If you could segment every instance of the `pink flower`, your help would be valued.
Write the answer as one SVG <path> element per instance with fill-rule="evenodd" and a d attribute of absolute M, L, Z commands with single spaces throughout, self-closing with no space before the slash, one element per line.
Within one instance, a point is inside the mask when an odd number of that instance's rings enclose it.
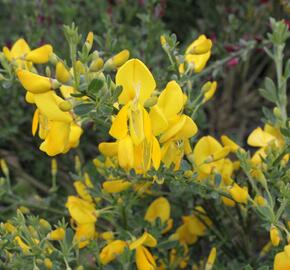
<path fill-rule="evenodd" d="M 239 58 L 237 57 L 235 57 L 231 59 L 227 62 L 227 65 L 228 67 L 232 67 L 236 66 L 239 62 Z"/>

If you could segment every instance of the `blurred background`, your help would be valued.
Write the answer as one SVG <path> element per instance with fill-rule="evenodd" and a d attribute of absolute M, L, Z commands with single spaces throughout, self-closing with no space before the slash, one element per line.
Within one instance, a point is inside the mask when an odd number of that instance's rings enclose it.
<path fill-rule="evenodd" d="M 69 51 L 62 32 L 63 24 L 76 23 L 84 39 L 90 30 L 96 35 L 94 49 L 100 50 L 109 56 L 123 49 L 129 49 L 131 56 L 141 58 L 152 71 L 160 88 L 164 86 L 169 63 L 159 41 L 160 35 L 164 33 L 175 33 L 180 43 L 180 50 L 183 51 L 189 43 L 201 34 L 205 34 L 214 41 L 213 54 L 208 65 L 216 65 L 209 77 L 218 80 L 218 90 L 213 100 L 207 104 L 199 124 L 202 132 L 208 132 L 215 137 L 226 133 L 243 145 L 246 137 L 255 126 L 263 124 L 258 121 L 262 115 L 262 106 L 267 106 L 266 101 L 259 96 L 258 90 L 265 76 L 275 77 L 272 63 L 263 49 L 263 41 L 269 28 L 269 17 L 284 19 L 289 26 L 290 3 L 286 0 L 249 0 L 245 1 L 227 0 L 185 0 L 181 1 L 171 0 L 83 0 L 79 1 L 65 0 L 60 1 L 52 0 L 0 0 L 0 45 L 10 47 L 20 37 L 25 38 L 32 48 L 45 43 L 51 43 L 56 53 L 66 58 Z M 50 173 L 48 169 L 51 159 L 38 150 L 39 140 L 31 135 L 32 106 L 25 103 L 23 89 L 16 82 L 12 85 L 0 82 L 0 104 L 1 108 L 0 119 L 0 157 L 5 158 L 12 169 L 13 179 L 24 197 L 36 193 L 46 193 L 50 184 Z M 64 157 L 57 157 L 60 169 L 59 174 L 59 184 L 70 193 L 71 186 L 68 172 L 73 165 L 74 155 L 79 155 L 84 161 L 92 159 L 97 153 L 97 143 L 104 139 L 96 127 L 88 125 L 82 138 L 80 148 L 72 151 Z M 255 41 L 254 49 L 247 53 L 239 54 L 245 44 L 250 41 Z"/>

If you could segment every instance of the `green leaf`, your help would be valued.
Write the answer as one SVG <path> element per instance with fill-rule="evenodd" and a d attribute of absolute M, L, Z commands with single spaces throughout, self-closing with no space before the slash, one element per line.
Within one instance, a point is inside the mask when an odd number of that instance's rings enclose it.
<path fill-rule="evenodd" d="M 93 92 L 97 92 L 102 88 L 104 84 L 103 80 L 97 78 L 93 80 L 92 80 L 89 85 L 88 88 L 89 91 Z"/>
<path fill-rule="evenodd" d="M 171 249 L 177 246 L 178 244 L 178 242 L 176 241 L 165 241 L 160 243 L 159 243 L 157 247 L 160 249 L 162 249 L 166 250 Z"/>
<path fill-rule="evenodd" d="M 78 115 L 84 115 L 88 113 L 95 108 L 95 104 L 91 103 L 83 103 L 85 104 L 80 104 L 75 107 L 74 108 L 74 112 Z"/>
<path fill-rule="evenodd" d="M 276 96 L 264 89 L 260 88 L 259 91 L 260 95 L 269 101 L 273 102 L 274 104 L 276 101 Z"/>

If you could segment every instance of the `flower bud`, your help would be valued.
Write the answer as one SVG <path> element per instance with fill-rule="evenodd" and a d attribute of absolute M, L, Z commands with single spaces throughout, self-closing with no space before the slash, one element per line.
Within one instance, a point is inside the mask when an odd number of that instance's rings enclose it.
<path fill-rule="evenodd" d="M 52 158 L 51 163 L 51 173 L 52 175 L 56 175 L 57 171 L 57 162 L 55 158 Z"/>
<path fill-rule="evenodd" d="M 50 61 L 53 65 L 57 65 L 56 64 L 58 61 L 58 56 L 57 58 L 56 54 L 52 53 L 49 58 L 49 63 Z"/>
<path fill-rule="evenodd" d="M 85 69 L 84 65 L 81 61 L 77 60 L 75 65 L 76 71 L 77 69 L 78 74 L 84 74 L 85 73 Z"/>
<path fill-rule="evenodd" d="M 164 47 L 165 47 L 167 43 L 165 36 L 166 35 L 161 35 L 160 38 L 160 42 L 163 48 Z"/>
<path fill-rule="evenodd" d="M 0 162 L 0 166 L 3 173 L 7 178 L 9 175 L 9 171 L 6 161 L 3 159 L 1 159 Z"/>
<path fill-rule="evenodd" d="M 262 196 L 261 195 L 257 195 L 256 197 L 255 195 L 254 201 L 258 204 L 256 205 L 262 206 L 262 207 L 266 205 L 267 203 L 266 199 Z"/>
<path fill-rule="evenodd" d="M 50 232 L 47 236 L 48 239 L 51 240 L 63 240 L 65 236 L 65 230 L 62 228 L 60 227 Z"/>
<path fill-rule="evenodd" d="M 44 260 L 44 264 L 47 269 L 51 269 L 53 267 L 53 263 L 52 262 L 49 258 L 45 258 Z"/>
<path fill-rule="evenodd" d="M 86 38 L 85 46 L 87 47 L 88 51 L 90 51 L 92 47 L 94 36 L 93 32 L 89 32 Z"/>
<path fill-rule="evenodd" d="M 93 72 L 97 72 L 102 69 L 103 65 L 104 67 L 104 62 L 102 58 L 96 58 L 96 59 L 92 61 L 90 65 L 89 70 Z"/>
<path fill-rule="evenodd" d="M 270 238 L 273 246 L 278 246 L 281 240 L 280 236 L 280 232 L 279 232 L 278 228 L 273 225 L 272 224 L 270 231 Z"/>
<path fill-rule="evenodd" d="M 51 77 L 51 70 L 49 66 L 46 66 L 45 71 L 45 73 L 47 77 Z"/>
<path fill-rule="evenodd" d="M 106 71 L 110 71 L 123 65 L 129 58 L 129 56 L 130 54 L 128 50 L 122 50 L 122 51 L 112 57 L 105 62 L 104 68 Z"/>
<path fill-rule="evenodd" d="M 65 83 L 70 80 L 71 75 L 70 74 L 68 70 L 67 70 L 65 66 L 62 62 L 58 62 L 56 65 L 56 78 L 59 82 L 64 83 Z"/>
<path fill-rule="evenodd" d="M 39 220 L 39 222 L 40 226 L 44 228 L 45 229 L 50 230 L 51 228 L 51 226 L 48 221 L 42 218 Z"/>
<path fill-rule="evenodd" d="M 211 99 L 214 95 L 216 91 L 217 87 L 217 82 L 215 81 L 211 82 L 209 81 L 203 85 L 202 88 L 202 92 L 204 93 L 204 97 L 203 102 L 205 102 Z"/>
<path fill-rule="evenodd" d="M 277 107 L 276 106 L 273 110 L 273 114 L 278 118 L 281 118 L 281 110 Z"/>
<path fill-rule="evenodd" d="M 216 259 L 217 252 L 215 247 L 213 247 L 210 252 L 209 257 L 208 257 L 206 265 L 205 270 L 211 270 L 213 267 L 214 263 Z"/>
<path fill-rule="evenodd" d="M 247 203 L 248 197 L 248 192 L 246 188 L 242 188 L 237 184 L 235 183 L 229 190 L 230 193 L 234 200 L 239 203 Z"/>
<path fill-rule="evenodd" d="M 20 206 L 18 209 L 20 210 L 22 214 L 27 214 L 31 211 L 26 207 L 24 206 Z"/>

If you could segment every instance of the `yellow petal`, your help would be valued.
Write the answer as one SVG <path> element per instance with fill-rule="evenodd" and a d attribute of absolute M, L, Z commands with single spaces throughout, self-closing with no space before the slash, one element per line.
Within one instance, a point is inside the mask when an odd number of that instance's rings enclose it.
<path fill-rule="evenodd" d="M 60 110 L 57 104 L 58 100 L 59 97 L 56 96 L 53 91 L 49 91 L 49 92 L 38 94 L 34 96 L 35 103 L 39 110 L 40 110 L 41 114 L 45 115 L 49 120 L 60 121 L 64 122 L 69 123 L 72 121 L 72 117 L 68 112 L 64 112 Z"/>
<path fill-rule="evenodd" d="M 13 45 L 11 49 L 11 55 L 13 59 L 17 58 L 22 57 L 27 53 L 30 51 L 29 45 L 27 44 L 25 40 L 21 38 L 22 39 L 18 39 Z"/>
<path fill-rule="evenodd" d="M 214 153 L 222 150 L 223 148 L 219 142 L 217 140 L 210 136 L 203 136 L 196 144 L 193 153 L 193 159 L 194 163 L 198 166 L 202 164 L 210 156 Z"/>
<path fill-rule="evenodd" d="M 28 91 L 29 91 L 35 94 L 44 93 L 49 91 L 52 89 L 52 85 L 49 78 L 38 75 L 34 73 L 30 72 L 26 70 L 18 70 L 17 73 L 18 78 L 23 87 Z"/>
<path fill-rule="evenodd" d="M 161 159 L 161 151 L 159 143 L 157 139 L 153 135 L 152 142 L 152 163 L 155 170 L 159 170 L 158 169 L 160 165 Z"/>
<path fill-rule="evenodd" d="M 154 79 L 151 73 L 148 69 L 140 60 L 136 59 L 131 59 L 121 66 L 116 75 L 116 85 L 121 85 L 123 88 L 121 93 L 119 97 L 119 104 L 125 104 L 132 100 L 137 96 L 138 100 L 142 106 L 147 99 L 148 99 L 155 88 L 156 84 Z"/>
<path fill-rule="evenodd" d="M 63 86 L 60 86 L 60 90 L 62 95 L 65 99 L 71 98 L 71 94 L 75 93 L 76 92 L 74 88 L 75 87 L 65 85 L 61 85 Z"/>
<path fill-rule="evenodd" d="M 149 114 L 151 121 L 152 127 L 152 131 L 155 136 L 158 136 L 168 128 L 168 122 L 165 115 L 161 109 L 158 105 L 156 105 L 152 107 Z"/>
<path fill-rule="evenodd" d="M 179 120 L 175 122 L 172 126 L 170 126 L 167 131 L 163 133 L 160 138 L 160 142 L 163 143 L 172 138 L 181 131 L 181 130 L 184 126 L 187 120 L 187 116 L 185 115 L 181 115 L 183 116 L 179 117 Z"/>
<path fill-rule="evenodd" d="M 86 185 L 83 182 L 79 181 L 75 181 L 74 184 L 73 184 L 78 195 L 84 200 L 89 202 L 93 202 L 93 200 L 87 189 Z"/>
<path fill-rule="evenodd" d="M 34 137 L 37 130 L 39 121 L 39 111 L 40 110 L 36 109 L 33 116 L 32 125 L 32 134 Z"/>
<path fill-rule="evenodd" d="M 102 264 L 105 265 L 109 263 L 115 259 L 118 255 L 122 254 L 124 250 L 127 245 L 125 241 L 120 240 L 116 240 L 107 244 L 101 251 L 99 256 Z"/>
<path fill-rule="evenodd" d="M 142 106 L 139 104 L 136 106 L 132 106 L 130 110 L 129 111 L 129 122 L 130 134 L 134 144 L 137 145 L 138 145 L 143 141 L 145 137 L 144 128 L 144 122 Z"/>
<path fill-rule="evenodd" d="M 92 240 L 93 240 L 95 236 L 95 224 L 93 223 L 89 223 L 85 224 L 81 224 L 77 226 L 74 238 L 74 240 L 78 242 L 78 245 L 80 249 L 81 249 L 88 245 L 91 239 Z"/>
<path fill-rule="evenodd" d="M 240 186 L 235 183 L 230 189 L 229 191 L 234 200 L 239 203 L 247 203 L 248 197 L 248 192 L 245 188 L 241 188 Z"/>
<path fill-rule="evenodd" d="M 203 54 L 209 51 L 210 51 L 211 47 L 212 47 L 212 43 L 210 39 L 208 39 L 205 35 L 201 35 L 189 45 L 186 51 L 186 54 Z"/>
<path fill-rule="evenodd" d="M 210 57 L 211 53 L 210 51 L 204 54 L 196 55 L 189 54 L 185 56 L 185 59 L 188 63 L 193 65 L 193 68 L 196 73 L 197 73 L 201 72 L 204 68 L 206 64 Z"/>
<path fill-rule="evenodd" d="M 276 254 L 274 261 L 274 270 L 286 270 L 290 269 L 290 259 L 285 252 L 280 252 Z"/>
<path fill-rule="evenodd" d="M 122 168 L 126 169 L 130 169 L 133 168 L 134 164 L 134 151 L 133 142 L 130 136 L 127 136 L 125 137 L 119 141 L 118 146 L 118 158 L 119 164 Z"/>
<path fill-rule="evenodd" d="M 197 133 L 198 129 L 195 123 L 189 116 L 185 115 L 184 114 L 185 120 L 185 122 L 182 128 L 175 136 L 178 139 L 185 139 L 189 138 L 193 136 Z"/>
<path fill-rule="evenodd" d="M 4 54 L 4 55 L 8 61 L 12 61 L 12 56 L 10 51 L 5 45 L 5 48 L 4 46 L 2 50 Z"/>
<path fill-rule="evenodd" d="M 131 183 L 129 181 L 119 180 L 114 180 L 110 181 L 104 181 L 102 185 L 104 190 L 109 193 L 118 193 L 123 191 L 127 189 L 131 186 Z"/>
<path fill-rule="evenodd" d="M 67 201 L 66 206 L 68 209 L 70 214 L 75 221 L 79 224 L 95 223 L 97 219 L 96 212 L 95 208 L 93 204 L 77 197 L 75 196 L 69 196 Z"/>
<path fill-rule="evenodd" d="M 70 128 L 69 138 L 68 145 L 68 149 L 77 147 L 79 144 L 80 136 L 82 135 L 83 131 L 83 130 L 80 126 L 73 122 L 72 121 Z"/>
<path fill-rule="evenodd" d="M 157 240 L 150 234 L 146 232 L 144 232 L 142 236 L 136 240 L 132 242 L 129 246 L 129 249 L 133 250 L 140 246 L 144 246 L 143 245 L 150 247 L 155 247 L 157 244 Z"/>
<path fill-rule="evenodd" d="M 30 61 L 37 64 L 41 64 L 46 63 L 49 61 L 49 57 L 50 57 L 53 51 L 53 49 L 51 45 L 47 44 L 40 47 L 29 52 L 26 56 L 26 60 Z"/>
<path fill-rule="evenodd" d="M 157 267 L 155 260 L 151 253 L 148 250 L 148 249 L 142 246 L 141 246 L 136 249 L 136 261 L 137 269 L 140 270 L 155 270 Z"/>
<path fill-rule="evenodd" d="M 169 219 L 170 215 L 170 205 L 168 200 L 164 197 L 159 197 L 152 202 L 147 209 L 144 219 L 148 221 L 149 222 L 154 223 L 158 217 L 159 219 L 160 217 L 161 222 L 165 222 Z"/>
<path fill-rule="evenodd" d="M 29 104 L 34 104 L 35 103 L 34 100 L 34 94 L 28 91 L 27 91 L 25 95 L 25 98 L 26 102 L 31 103 Z"/>
<path fill-rule="evenodd" d="M 40 146 L 40 150 L 45 152 L 50 156 L 54 156 L 61 153 L 65 152 L 68 144 L 70 127 L 68 123 L 56 121 L 54 121 L 51 125 L 50 129 L 46 137 L 45 136 L 45 140 Z"/>
<path fill-rule="evenodd" d="M 230 147 L 231 152 L 235 152 L 239 149 L 242 148 L 227 136 L 226 135 L 222 135 L 221 137 L 221 141 L 224 146 L 226 146 Z"/>
<path fill-rule="evenodd" d="M 157 104 L 161 109 L 165 115 L 166 118 L 168 119 L 179 113 L 183 107 L 184 102 L 184 98 L 183 93 L 180 87 L 177 83 L 176 81 L 170 81 L 166 86 L 166 87 L 161 93 L 158 99 L 158 103 Z"/>
<path fill-rule="evenodd" d="M 118 113 L 112 124 L 112 125 L 109 131 L 109 134 L 113 137 L 117 139 L 121 139 L 126 136 L 126 135 L 128 132 L 128 123 L 127 125 L 128 117 L 128 111 L 130 104 L 126 104 Z"/>
<path fill-rule="evenodd" d="M 250 134 L 247 140 L 247 142 L 250 146 L 259 147 L 264 147 L 268 145 L 271 141 L 275 141 L 276 138 L 272 135 L 264 131 L 259 127 L 258 127 Z"/>
<path fill-rule="evenodd" d="M 118 143 L 116 142 L 108 143 L 104 142 L 99 144 L 99 151 L 104 155 L 109 157 L 116 156 L 118 153 Z"/>

